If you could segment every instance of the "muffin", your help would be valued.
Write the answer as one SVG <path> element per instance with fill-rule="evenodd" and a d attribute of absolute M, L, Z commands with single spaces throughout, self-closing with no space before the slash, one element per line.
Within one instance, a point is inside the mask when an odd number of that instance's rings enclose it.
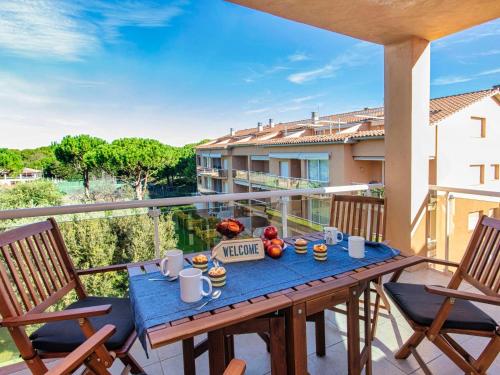
<path fill-rule="evenodd" d="M 296 240 L 294 245 L 295 249 L 295 252 L 298 254 L 305 254 L 307 253 L 307 249 L 308 241 L 305 240 L 301 238 L 300 238 Z"/>
<path fill-rule="evenodd" d="M 206 272 L 208 269 L 208 259 L 206 255 L 202 254 L 201 254 L 192 258 L 192 264 L 194 268 L 198 268 L 199 269 L 203 272 Z"/>
<path fill-rule="evenodd" d="M 213 267 L 208 271 L 208 275 L 210 280 L 212 283 L 213 287 L 221 287 L 225 285 L 226 283 L 226 271 L 224 267 L 220 266 L 218 267 Z"/>
<path fill-rule="evenodd" d="M 327 259 L 327 246 L 324 244 L 317 244 L 313 246 L 313 255 L 315 260 L 320 261 L 326 261 Z"/>

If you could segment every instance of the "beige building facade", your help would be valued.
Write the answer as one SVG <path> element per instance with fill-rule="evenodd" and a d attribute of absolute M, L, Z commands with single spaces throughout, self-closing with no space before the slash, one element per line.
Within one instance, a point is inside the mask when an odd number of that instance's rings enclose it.
<path fill-rule="evenodd" d="M 250 192 L 254 191 L 348 185 L 359 183 L 385 183 L 385 167 L 386 145 L 384 141 L 384 108 L 380 107 L 345 113 L 320 117 L 314 112 L 309 119 L 287 123 L 273 124 L 271 119 L 267 125 L 258 124 L 255 128 L 234 131 L 197 148 L 198 188 L 201 194 Z M 429 124 L 425 127 L 425 137 L 412 147 L 419 147 L 428 158 L 428 184 L 441 186 L 500 191 L 500 92 L 498 86 L 490 89 L 438 98 L 430 100 Z M 499 199 L 487 199 L 468 195 L 438 193 L 429 198 L 429 204 L 424 213 L 427 217 L 425 231 L 426 244 L 419 247 L 419 254 L 459 260 L 474 226 L 481 213 L 500 218 Z M 326 203 L 311 199 L 291 204 L 291 214 L 322 224 L 327 224 L 329 211 Z"/>

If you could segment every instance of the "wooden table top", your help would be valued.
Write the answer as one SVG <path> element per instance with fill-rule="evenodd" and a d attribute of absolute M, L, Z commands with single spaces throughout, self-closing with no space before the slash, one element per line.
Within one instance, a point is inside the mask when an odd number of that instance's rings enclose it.
<path fill-rule="evenodd" d="M 396 257 L 351 271 L 313 281 L 300 285 L 264 295 L 245 301 L 155 326 L 148 329 L 147 334 L 150 344 L 153 349 L 178 341 L 264 315 L 286 308 L 305 300 L 315 298 L 319 298 L 323 295 L 330 294 L 335 291 L 348 288 L 362 281 L 370 280 L 382 275 L 396 271 L 405 267 L 421 263 L 423 258 L 416 256 L 397 255 Z M 159 260 L 148 263 L 128 266 L 128 271 L 130 276 L 159 271 Z M 317 240 L 323 238 L 323 233 L 312 233 L 301 237 L 310 240 Z M 297 236 L 284 239 L 286 243 L 292 246 Z M 189 254 L 190 258 L 197 254 Z"/>

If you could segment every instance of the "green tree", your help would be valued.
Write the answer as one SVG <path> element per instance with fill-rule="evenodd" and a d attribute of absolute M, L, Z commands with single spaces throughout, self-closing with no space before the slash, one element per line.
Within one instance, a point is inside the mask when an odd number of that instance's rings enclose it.
<path fill-rule="evenodd" d="M 88 199 L 90 195 L 90 175 L 93 169 L 97 167 L 96 165 L 89 165 L 85 160 L 86 154 L 100 146 L 106 144 L 105 140 L 87 135 L 79 135 L 77 136 L 68 136 L 64 137 L 60 144 L 56 145 L 54 150 L 55 156 L 60 162 L 73 168 L 77 171 L 83 180 L 85 195 Z"/>
<path fill-rule="evenodd" d="M 111 144 L 104 144 L 88 154 L 85 158 L 85 164 L 90 166 L 103 168 L 106 172 L 130 183 L 135 190 L 137 199 L 142 200 L 146 192 L 148 182 L 155 178 L 158 171 L 165 165 L 173 163 L 175 159 L 175 155 L 172 151 L 172 147 L 164 145 L 158 141 L 150 139 L 134 138 L 123 138 L 112 142 Z"/>
<path fill-rule="evenodd" d="M 150 260 L 155 258 L 154 241 L 154 227 L 152 219 L 142 212 L 136 211 L 124 216 L 92 219 L 82 219 L 75 214 L 72 220 L 60 224 L 62 234 L 76 268 L 79 269 Z M 94 275 L 83 278 L 84 284 L 89 294 L 93 295 L 122 296 L 126 294 L 128 284 L 126 272 L 109 272 Z M 160 216 L 159 228 L 161 248 L 163 252 L 177 245 L 177 238 L 175 234 L 175 225 L 170 214 Z"/>
<path fill-rule="evenodd" d="M 18 173 L 22 170 L 23 166 L 22 159 L 18 152 L 4 148 L 0 148 L 0 174 L 4 173 L 8 175 L 13 175 Z"/>
<path fill-rule="evenodd" d="M 62 204 L 62 195 L 54 184 L 49 181 L 38 180 L 30 182 L 18 184 L 11 188 L 0 190 L 0 208 L 3 209 L 29 208 L 33 207 L 56 206 Z"/>

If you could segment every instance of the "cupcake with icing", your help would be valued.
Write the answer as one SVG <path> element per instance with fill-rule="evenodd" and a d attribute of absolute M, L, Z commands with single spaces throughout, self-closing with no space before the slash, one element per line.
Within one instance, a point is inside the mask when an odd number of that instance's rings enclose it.
<path fill-rule="evenodd" d="M 300 238 L 296 240 L 294 244 L 296 254 L 305 254 L 307 253 L 307 249 L 308 241 L 304 239 Z"/>
<path fill-rule="evenodd" d="M 199 254 L 191 259 L 193 267 L 196 268 L 200 269 L 202 272 L 206 272 L 208 269 L 208 258 L 207 256 L 203 254 Z"/>
<path fill-rule="evenodd" d="M 326 261 L 327 259 L 327 246 L 324 244 L 317 244 L 313 246 L 313 255 L 315 260 L 320 261 Z"/>
<path fill-rule="evenodd" d="M 220 266 L 216 267 L 213 267 L 208 271 L 208 275 L 213 287 L 221 287 L 225 285 L 226 283 L 226 271 L 224 267 Z"/>

